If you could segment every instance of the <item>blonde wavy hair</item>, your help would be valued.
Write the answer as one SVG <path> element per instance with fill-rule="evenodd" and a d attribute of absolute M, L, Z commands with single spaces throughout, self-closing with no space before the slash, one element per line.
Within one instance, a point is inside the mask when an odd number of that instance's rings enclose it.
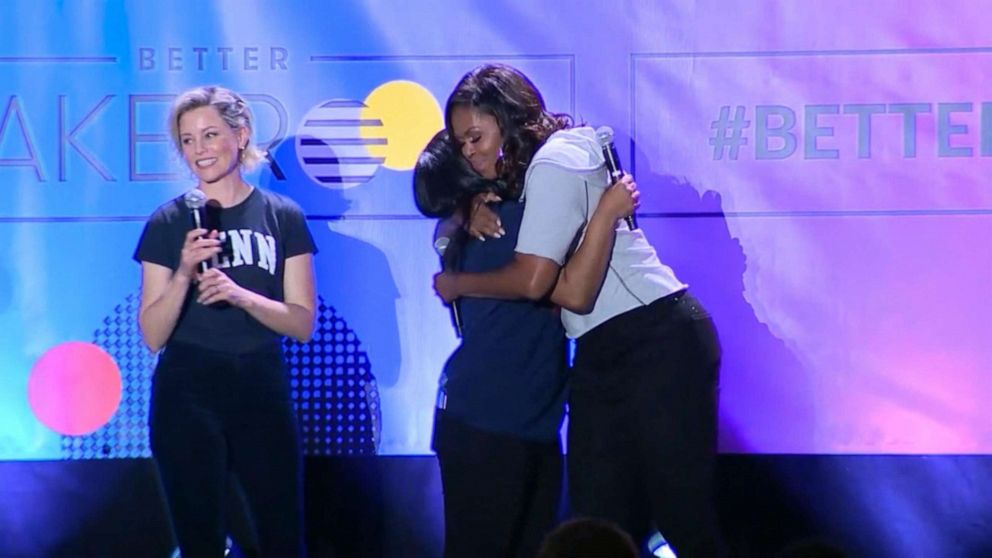
<path fill-rule="evenodd" d="M 179 134 L 179 119 L 187 112 L 205 106 L 213 106 L 224 121 L 235 131 L 244 128 L 248 130 L 248 143 L 239 151 L 239 163 L 243 169 L 250 170 L 264 158 L 265 154 L 253 144 L 253 114 L 247 103 L 238 93 L 220 86 L 205 86 L 192 89 L 178 95 L 173 103 L 169 117 L 169 130 L 175 148 L 182 156 L 182 146 Z"/>

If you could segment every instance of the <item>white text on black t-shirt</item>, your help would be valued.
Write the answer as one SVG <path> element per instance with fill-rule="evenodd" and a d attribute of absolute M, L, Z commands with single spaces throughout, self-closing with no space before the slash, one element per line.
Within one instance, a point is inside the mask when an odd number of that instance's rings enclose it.
<path fill-rule="evenodd" d="M 275 275 L 277 258 L 276 243 L 273 236 L 245 229 L 238 229 L 226 231 L 219 231 L 218 238 L 223 246 L 228 245 L 229 238 L 230 253 L 223 253 L 215 255 L 212 260 L 212 266 L 222 269 L 238 267 L 248 265 L 255 265 L 268 271 L 271 275 Z"/>

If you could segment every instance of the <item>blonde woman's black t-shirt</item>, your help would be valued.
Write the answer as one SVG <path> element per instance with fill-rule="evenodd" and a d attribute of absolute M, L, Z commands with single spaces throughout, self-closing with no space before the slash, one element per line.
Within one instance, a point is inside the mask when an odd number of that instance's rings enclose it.
<path fill-rule="evenodd" d="M 317 251 L 302 210 L 294 201 L 275 193 L 254 188 L 246 200 L 228 209 L 209 205 L 205 210 L 205 228 L 217 230 L 225 250 L 210 262 L 211 267 L 218 267 L 240 286 L 276 301 L 284 301 L 284 271 L 286 258 Z M 191 284 L 175 328 L 167 344 L 178 342 L 236 354 L 242 354 L 278 348 L 283 337 L 252 318 L 245 310 L 222 303 L 206 306 L 196 302 L 198 291 L 195 284 Z M 193 227 L 190 211 L 180 196 L 158 208 L 148 220 L 134 255 L 136 261 L 158 264 L 173 270 L 178 268 L 185 236 Z"/>

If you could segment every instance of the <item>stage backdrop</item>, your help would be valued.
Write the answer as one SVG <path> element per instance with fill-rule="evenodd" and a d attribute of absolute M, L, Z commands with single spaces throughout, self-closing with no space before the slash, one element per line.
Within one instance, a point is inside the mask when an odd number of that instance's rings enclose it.
<path fill-rule="evenodd" d="M 418 215 L 411 194 L 411 168 L 420 149 L 442 125 L 441 106 L 460 76 L 481 62 L 515 64 L 534 80 L 552 109 L 616 129 L 622 156 L 643 190 L 640 224 L 654 245 L 716 317 L 723 345 L 720 448 L 729 453 L 895 454 L 988 453 L 992 450 L 992 295 L 992 188 L 992 51 L 986 12 L 976 4 L 831 2 L 792 4 L 712 1 L 535 3 L 409 2 L 7 2 L 0 27 L 0 300 L 0 460 L 36 460 L 148 456 L 146 419 L 153 355 L 143 348 L 135 325 L 140 268 L 131 258 L 146 217 L 157 207 L 195 185 L 165 136 L 167 107 L 172 96 L 194 85 L 221 84 L 246 94 L 258 118 L 256 138 L 271 156 L 248 180 L 299 201 L 321 250 L 316 260 L 321 308 L 318 333 L 310 344 L 286 343 L 309 454 L 428 454 L 437 373 L 457 342 L 430 280 L 439 265 L 431 246 L 432 222 Z"/>

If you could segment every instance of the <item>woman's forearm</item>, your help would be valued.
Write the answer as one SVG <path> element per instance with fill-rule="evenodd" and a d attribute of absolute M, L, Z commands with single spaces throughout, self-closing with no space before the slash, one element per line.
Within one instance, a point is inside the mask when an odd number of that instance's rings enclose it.
<path fill-rule="evenodd" d="M 552 302 L 578 314 L 585 314 L 591 311 L 601 288 L 612 254 L 616 233 L 616 218 L 595 211 L 587 227 L 585 235 L 580 246 L 562 269 L 551 297 Z"/>
<path fill-rule="evenodd" d="M 313 332 L 316 296 L 312 254 L 308 253 L 295 256 L 287 259 L 284 274 L 284 301 L 276 301 L 254 292 L 246 292 L 239 304 L 246 312 L 268 328 L 282 335 L 292 337 L 301 342 L 310 341 Z"/>
<path fill-rule="evenodd" d="M 189 288 L 191 284 L 191 278 L 179 273 L 173 273 L 168 279 L 164 289 L 153 302 L 143 307 L 139 314 L 139 323 L 143 339 L 147 346 L 154 352 L 160 350 L 165 344 L 171 335 L 177 323 Z"/>
<path fill-rule="evenodd" d="M 272 300 L 257 293 L 252 292 L 245 297 L 244 310 L 263 325 L 281 335 L 288 336 L 305 343 L 311 339 L 314 326 L 314 310 L 302 305 Z"/>
<path fill-rule="evenodd" d="M 456 296 L 480 297 L 504 299 L 520 299 L 539 300 L 545 298 L 554 285 L 559 269 L 556 263 L 551 260 L 533 255 L 517 253 L 509 264 L 495 271 L 480 273 L 461 273 L 451 274 L 454 281 Z"/>

